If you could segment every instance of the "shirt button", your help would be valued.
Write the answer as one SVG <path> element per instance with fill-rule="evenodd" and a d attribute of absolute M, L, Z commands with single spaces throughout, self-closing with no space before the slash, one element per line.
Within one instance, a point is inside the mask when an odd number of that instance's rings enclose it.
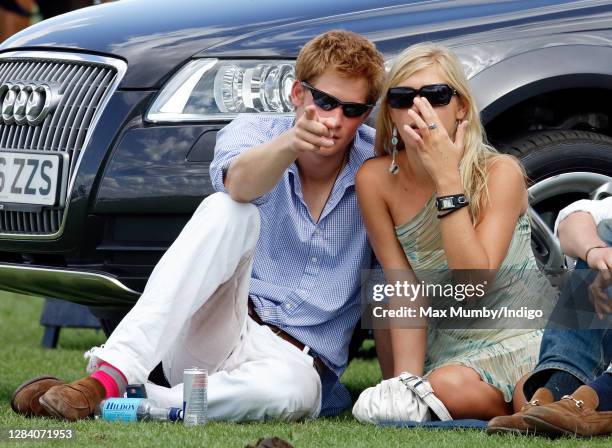
<path fill-rule="evenodd" d="M 317 229 L 315 229 L 314 233 L 317 235 L 321 234 L 320 233 L 320 231 L 317 227 Z"/>
<path fill-rule="evenodd" d="M 288 311 L 289 310 L 292 308 L 292 304 L 291 303 L 287 303 L 286 305 L 285 303 L 285 307 Z"/>
<path fill-rule="evenodd" d="M 269 317 L 270 316 L 270 312 L 269 310 L 265 310 L 264 309 L 263 314 L 265 317 Z"/>
<path fill-rule="evenodd" d="M 313 263 L 317 263 L 317 261 L 318 261 L 316 257 L 312 257 L 311 260 Z"/>

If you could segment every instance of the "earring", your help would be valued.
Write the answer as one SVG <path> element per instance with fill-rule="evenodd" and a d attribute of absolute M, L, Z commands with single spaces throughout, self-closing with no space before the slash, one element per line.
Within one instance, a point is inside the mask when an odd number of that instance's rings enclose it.
<path fill-rule="evenodd" d="M 399 172 L 399 167 L 396 162 L 397 150 L 397 145 L 398 141 L 397 136 L 397 129 L 394 125 L 392 132 L 391 144 L 392 146 L 392 159 L 391 164 L 389 168 L 389 173 L 393 175 L 397 174 L 398 170 Z"/>

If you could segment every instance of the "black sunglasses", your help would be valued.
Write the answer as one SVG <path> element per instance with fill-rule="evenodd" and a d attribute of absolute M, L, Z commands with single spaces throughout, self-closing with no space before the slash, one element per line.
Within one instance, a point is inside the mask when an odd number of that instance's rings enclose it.
<path fill-rule="evenodd" d="M 322 109 L 326 111 L 329 111 L 341 106 L 345 116 L 349 118 L 353 118 L 361 116 L 374 106 L 373 105 L 351 102 L 344 102 L 327 93 L 315 88 L 303 80 L 300 84 L 311 92 L 315 104 Z"/>
<path fill-rule="evenodd" d="M 412 107 L 413 101 L 417 95 L 426 98 L 430 104 L 434 107 L 444 106 L 449 104 L 453 96 L 457 94 L 456 90 L 446 84 L 433 84 L 424 86 L 419 89 L 415 89 L 410 87 L 393 87 L 388 90 L 387 95 L 387 100 L 390 107 L 397 109 L 404 109 Z"/>

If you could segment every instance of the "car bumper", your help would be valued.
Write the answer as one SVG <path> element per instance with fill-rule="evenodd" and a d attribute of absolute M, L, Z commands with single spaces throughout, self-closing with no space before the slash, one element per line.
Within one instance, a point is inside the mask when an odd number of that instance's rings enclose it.
<path fill-rule="evenodd" d="M 36 296 L 59 298 L 83 305 L 99 307 L 101 303 L 109 307 L 132 307 L 142 294 L 126 286 L 114 277 L 106 273 L 100 272 L 88 272 L 44 267 L 3 264 L 0 268 L 0 291 Z"/>

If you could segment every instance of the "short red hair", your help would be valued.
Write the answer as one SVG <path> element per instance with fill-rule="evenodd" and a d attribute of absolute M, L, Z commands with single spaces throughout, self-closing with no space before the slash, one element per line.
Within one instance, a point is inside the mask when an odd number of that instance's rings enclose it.
<path fill-rule="evenodd" d="M 384 74 L 384 58 L 372 42 L 363 36 L 349 31 L 341 30 L 334 30 L 322 34 L 307 42 L 300 52 L 296 62 L 296 76 L 298 80 L 312 83 L 319 76 L 330 68 L 342 76 L 349 78 L 364 78 L 368 84 L 368 96 L 366 101 L 370 104 L 374 104 L 380 96 Z"/>

